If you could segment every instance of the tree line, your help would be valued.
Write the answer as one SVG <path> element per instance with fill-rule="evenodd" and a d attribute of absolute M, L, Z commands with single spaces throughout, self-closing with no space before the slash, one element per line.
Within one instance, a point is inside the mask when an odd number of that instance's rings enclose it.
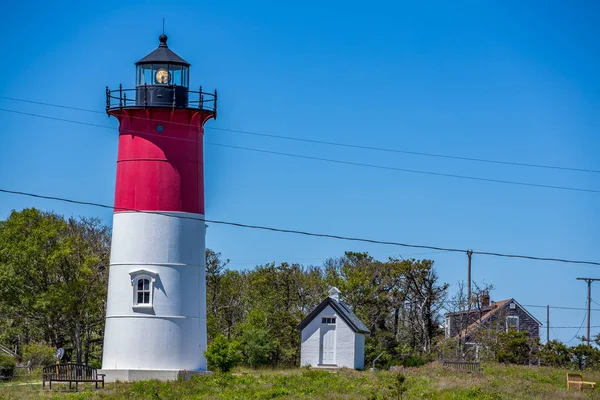
<path fill-rule="evenodd" d="M 228 269 L 228 260 L 218 252 L 206 250 L 207 325 L 209 342 L 220 343 L 231 348 L 237 361 L 253 367 L 266 366 L 299 366 L 301 334 L 296 327 L 327 295 L 331 285 L 341 289 L 342 299 L 369 328 L 365 346 L 366 365 L 379 356 L 379 365 L 419 365 L 449 351 L 454 355 L 462 352 L 461 342 L 444 339 L 444 313 L 464 307 L 465 299 L 461 291 L 450 299 L 448 295 L 449 285 L 440 281 L 432 260 L 405 259 L 392 257 L 379 261 L 366 252 L 350 252 L 329 259 L 321 265 L 303 265 L 292 263 L 269 263 L 238 270 Z M 104 329 L 111 232 L 98 218 L 65 218 L 54 213 L 31 208 L 13 212 L 0 224 L 0 344 L 16 350 L 25 359 L 34 359 L 41 364 L 50 362 L 55 348 L 64 347 L 68 360 L 100 367 Z M 492 353 L 487 358 L 505 362 L 523 363 L 535 357 L 549 364 L 564 365 L 567 359 L 580 365 L 600 365 L 596 350 L 570 348 L 554 341 L 543 347 L 520 334 L 498 334 L 488 339 Z M 479 288 L 475 291 L 489 291 L 491 287 Z"/>
<path fill-rule="evenodd" d="M 382 362 L 416 353 L 430 353 L 433 340 L 441 333 L 442 311 L 448 285 L 440 283 L 432 260 L 405 260 L 394 258 L 380 261 L 365 253 L 349 252 L 317 266 L 282 263 L 271 263 L 240 270 L 227 269 L 228 261 L 217 252 L 206 250 L 207 323 L 209 341 L 220 335 L 241 344 L 245 363 L 251 365 L 292 366 L 300 364 L 300 332 L 296 329 L 302 319 L 325 298 L 331 285 L 337 287 L 343 292 L 343 299 L 372 331 L 366 342 L 366 359 L 370 360 L 383 352 Z M 42 345 L 54 349 L 61 347 L 67 349 L 67 358 L 74 362 L 100 365 L 105 315 L 111 229 L 95 218 L 65 218 L 54 213 L 31 208 L 13 212 L 0 223 L 0 343 L 17 350 Z"/>

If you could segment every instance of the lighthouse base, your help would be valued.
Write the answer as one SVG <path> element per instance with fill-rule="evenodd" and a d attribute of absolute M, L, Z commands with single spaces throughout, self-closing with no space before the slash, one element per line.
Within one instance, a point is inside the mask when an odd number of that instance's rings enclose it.
<path fill-rule="evenodd" d="M 195 376 L 200 376 L 211 375 L 212 371 L 197 371 L 175 370 L 150 370 L 132 369 L 128 370 L 120 369 L 104 369 L 98 370 L 98 374 L 105 374 L 105 382 L 125 382 L 151 380 L 168 381 L 187 380 Z"/>

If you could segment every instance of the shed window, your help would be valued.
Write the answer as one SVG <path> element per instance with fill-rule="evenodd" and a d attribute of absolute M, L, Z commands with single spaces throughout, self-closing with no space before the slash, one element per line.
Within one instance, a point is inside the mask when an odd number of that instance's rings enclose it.
<path fill-rule="evenodd" d="M 335 324 L 336 322 L 336 317 L 322 317 L 322 324 Z"/>
<path fill-rule="evenodd" d="M 448 338 L 450 337 L 451 331 L 451 318 L 449 317 L 446 318 L 445 329 L 445 337 Z"/>
<path fill-rule="evenodd" d="M 506 319 L 506 329 L 507 333 L 510 329 L 513 329 L 519 332 L 519 317 L 517 316 L 507 316 Z"/>

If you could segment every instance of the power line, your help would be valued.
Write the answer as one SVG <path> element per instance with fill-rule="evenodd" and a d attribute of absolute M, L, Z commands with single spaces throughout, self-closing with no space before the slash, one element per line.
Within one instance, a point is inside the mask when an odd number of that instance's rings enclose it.
<path fill-rule="evenodd" d="M 563 329 L 576 329 L 581 327 L 575 326 L 555 326 L 550 328 Z M 592 326 L 589 328 L 600 328 L 600 326 Z"/>
<path fill-rule="evenodd" d="M 206 127 L 205 130 L 211 130 L 228 132 L 263 137 L 324 145 L 375 151 L 393 153 L 439 158 L 473 162 L 516 166 L 534 168 L 593 173 L 600 173 L 600 170 L 531 163 L 517 162 L 479 158 L 458 156 L 436 153 L 423 152 L 390 148 L 371 146 L 311 139 L 251 131 L 225 128 L 211 127 Z M 16 98 L 4 96 L 0 96 L 0 99 L 40 105 L 93 113 L 105 114 L 105 112 L 94 110 L 50 103 Z M 190 125 L 186 124 L 170 121 L 163 121 L 175 125 Z M 131 116 L 132 119 L 141 118 Z"/>
<path fill-rule="evenodd" d="M 267 150 L 243 147 L 208 142 L 204 142 L 210 145 L 257 152 L 311 160 L 335 163 L 339 164 L 356 166 L 395 171 L 442 177 L 455 178 L 469 180 L 524 186 L 550 189 L 572 191 L 579 192 L 600 193 L 599 190 L 550 185 L 532 183 L 488 178 L 484 178 L 461 175 L 436 172 L 408 169 L 355 162 L 339 160 L 310 156 L 301 155 Z"/>
<path fill-rule="evenodd" d="M 303 258 L 291 258 L 291 260 L 286 260 L 285 258 L 277 257 L 267 261 L 264 261 L 264 259 L 253 259 L 249 260 L 245 259 L 228 259 L 231 263 L 238 264 L 245 264 L 243 263 L 256 264 L 260 265 L 269 264 L 275 262 L 286 262 L 290 264 L 310 263 L 319 262 L 323 262 L 336 257 L 328 256 L 323 257 Z M 412 258 L 416 256 L 428 255 L 437 254 L 445 254 L 444 252 L 436 251 L 428 251 L 430 252 L 409 253 L 411 254 L 397 255 L 404 260 Z"/>
<path fill-rule="evenodd" d="M 394 167 L 340 160 L 281 152 L 252 148 L 230 145 L 205 141 L 204 144 L 215 146 L 275 155 L 339 164 L 402 172 L 441 177 L 452 178 L 475 181 L 505 184 L 520 186 L 579 192 L 594 193 L 599 194 L 600 190 L 561 186 L 540 184 L 516 181 L 477 177 L 462 175 Z M 32 113 L 0 108 L 0 111 L 9 112 L 29 116 L 95 127 L 106 129 L 114 130 L 114 128 L 109 126 L 43 115 Z M 182 138 L 169 137 L 142 131 L 126 130 L 127 133 L 171 139 L 198 143 L 193 140 Z"/>
<path fill-rule="evenodd" d="M 558 336 L 554 330 L 552 326 L 550 328 L 556 339 L 560 341 L 560 338 L 559 340 Z"/>
<path fill-rule="evenodd" d="M 583 317 L 581 325 L 579 326 L 577 331 L 575 335 L 568 341 L 563 343 L 567 344 L 573 341 L 573 340 L 577 338 L 577 336 L 581 330 L 585 322 L 587 315 L 587 310 L 585 314 L 584 312 L 584 317 Z M 587 305 L 587 302 L 586 303 Z"/>
<path fill-rule="evenodd" d="M 158 212 L 140 210 L 125 208 L 117 208 L 108 205 L 90 202 L 25 192 L 5 189 L 0 188 L 0 192 L 4 193 L 44 199 L 65 202 L 75 204 L 92 206 L 114 210 L 153 214 L 175 218 L 186 219 L 246 228 L 301 235 L 367 243 L 405 247 L 460 253 L 467 253 L 466 249 L 451 248 L 427 245 L 421 245 L 398 242 L 369 239 L 311 232 L 246 224 L 234 222 L 196 218 L 185 216 L 166 214 Z M 600 266 L 600 262 L 595 261 L 573 260 L 559 258 L 543 257 L 483 251 L 472 250 L 473 254 L 529 260 L 589 265 Z"/>
<path fill-rule="evenodd" d="M 550 306 L 551 309 L 573 310 L 580 310 L 587 311 L 587 308 L 570 307 L 556 306 Z M 523 304 L 523 307 L 541 308 L 545 308 L 548 306 L 542 305 L 527 305 Z M 600 309 L 591 309 L 591 311 L 600 311 Z"/>

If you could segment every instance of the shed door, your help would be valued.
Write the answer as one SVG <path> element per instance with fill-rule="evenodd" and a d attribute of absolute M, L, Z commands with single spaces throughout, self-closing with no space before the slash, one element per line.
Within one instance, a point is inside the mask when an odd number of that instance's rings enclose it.
<path fill-rule="evenodd" d="M 329 326 L 323 326 L 322 324 L 320 332 L 320 364 L 335 364 L 335 325 Z"/>

